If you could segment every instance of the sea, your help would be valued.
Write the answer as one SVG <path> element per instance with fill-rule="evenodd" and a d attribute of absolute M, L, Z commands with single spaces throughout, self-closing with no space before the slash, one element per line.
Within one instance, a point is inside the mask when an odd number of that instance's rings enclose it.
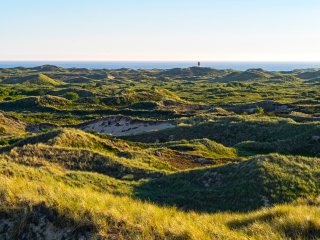
<path fill-rule="evenodd" d="M 35 67 L 48 64 L 53 65 L 60 67 L 71 68 L 105 69 L 119 69 L 123 68 L 138 69 L 161 69 L 184 68 L 195 66 L 199 63 L 196 61 L 0 61 L 0 68 L 31 67 Z M 245 70 L 255 68 L 261 68 L 268 71 L 291 71 L 297 69 L 303 69 L 320 68 L 320 62 L 223 62 L 205 61 L 201 61 L 201 67 L 208 67 L 218 69 L 224 69 Z"/>

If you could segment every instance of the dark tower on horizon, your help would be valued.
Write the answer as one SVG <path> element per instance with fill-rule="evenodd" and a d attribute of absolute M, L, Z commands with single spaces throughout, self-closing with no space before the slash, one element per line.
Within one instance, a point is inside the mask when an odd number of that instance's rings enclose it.
<path fill-rule="evenodd" d="M 201 65 L 200 61 L 198 61 L 198 67 L 202 66 Z"/>

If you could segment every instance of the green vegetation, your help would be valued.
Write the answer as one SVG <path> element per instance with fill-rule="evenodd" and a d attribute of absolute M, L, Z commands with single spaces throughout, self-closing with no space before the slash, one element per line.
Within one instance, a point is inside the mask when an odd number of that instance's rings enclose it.
<path fill-rule="evenodd" d="M 147 183 L 138 187 L 137 194 L 142 197 L 157 203 L 168 205 L 174 205 L 186 209 L 206 211 L 246 211 L 269 206 L 278 203 L 289 203 L 301 197 L 314 197 L 319 195 L 320 178 L 318 176 L 320 159 L 275 155 L 258 156 L 248 160 L 238 163 L 229 164 L 217 167 L 176 173 Z"/>
<path fill-rule="evenodd" d="M 200 140 L 196 140 L 186 141 L 186 140 L 174 142 L 169 142 L 161 144 L 156 144 L 155 146 L 167 148 L 183 152 L 194 155 L 196 155 L 209 158 L 232 158 L 237 157 L 237 152 L 235 149 L 226 147 L 214 141 L 207 139 L 198 139 Z"/>
<path fill-rule="evenodd" d="M 64 94 L 64 96 L 66 99 L 73 100 L 73 101 L 79 99 L 79 95 L 76 93 L 72 92 L 68 92 Z"/>
<path fill-rule="evenodd" d="M 4 83 L 11 84 L 22 84 L 41 85 L 56 85 L 63 84 L 62 82 L 55 80 L 45 75 L 46 74 L 39 73 L 39 74 L 23 76 L 17 76 L 9 78 L 4 80 Z"/>
<path fill-rule="evenodd" d="M 129 69 L 107 70 L 64 68 L 48 65 L 32 68 L 18 68 L 0 69 L 0 239 L 243 239 L 320 239 L 320 189 L 320 102 L 319 73 L 318 69 L 298 70 L 290 72 L 270 72 L 259 69 L 250 69 L 246 71 L 222 70 L 203 68 L 136 70 Z"/>

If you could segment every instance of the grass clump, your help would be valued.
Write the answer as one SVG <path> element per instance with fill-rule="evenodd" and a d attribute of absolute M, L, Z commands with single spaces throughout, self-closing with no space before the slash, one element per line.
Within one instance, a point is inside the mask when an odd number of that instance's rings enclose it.
<path fill-rule="evenodd" d="M 235 149 L 223 146 L 223 145 L 211 140 L 207 139 L 197 139 L 199 140 L 182 141 L 170 142 L 161 144 L 157 144 L 154 146 L 164 147 L 175 150 L 183 152 L 190 154 L 208 158 L 214 158 L 212 159 L 221 158 L 233 158 L 237 157 L 237 152 Z"/>

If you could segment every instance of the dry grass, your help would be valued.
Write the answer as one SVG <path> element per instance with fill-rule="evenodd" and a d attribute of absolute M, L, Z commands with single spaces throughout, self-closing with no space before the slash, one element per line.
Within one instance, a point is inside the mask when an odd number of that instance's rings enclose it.
<path fill-rule="evenodd" d="M 24 166 L 4 160 L 0 160 L 1 176 L 0 198 L 2 212 L 8 212 L 12 209 L 23 208 L 30 206 L 43 205 L 47 208 L 55 211 L 64 225 L 73 225 L 79 229 L 87 226 L 97 235 L 103 236 L 107 239 L 209 239 L 315 239 L 320 236 L 320 223 L 319 219 L 320 209 L 317 205 L 309 206 L 303 203 L 295 205 L 283 205 L 246 214 L 219 213 L 215 214 L 201 214 L 193 212 L 184 212 L 172 207 L 159 207 L 153 204 L 139 201 L 126 196 L 117 196 L 109 193 L 96 191 L 90 185 L 84 184 L 78 187 L 70 185 L 65 179 L 61 180 L 62 175 L 67 174 L 67 170 L 55 167 L 50 165 L 39 168 Z M 55 224 L 59 224 L 59 220 Z"/>

